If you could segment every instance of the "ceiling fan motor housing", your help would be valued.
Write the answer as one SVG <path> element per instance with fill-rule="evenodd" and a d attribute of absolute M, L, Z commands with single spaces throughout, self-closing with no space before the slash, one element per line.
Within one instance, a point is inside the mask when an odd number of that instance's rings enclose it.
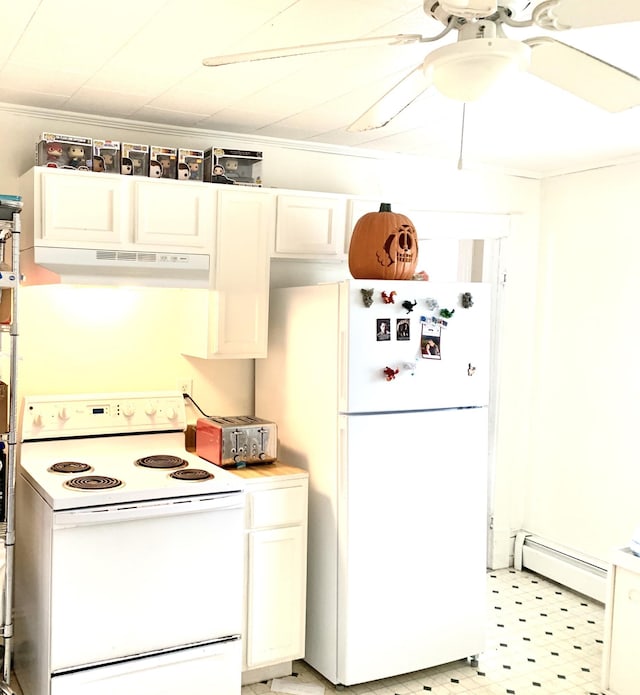
<path fill-rule="evenodd" d="M 471 39 L 491 39 L 497 37 L 497 27 L 495 23 L 488 20 L 478 20 L 480 21 L 467 23 L 460 27 L 458 35 L 458 41 L 463 41 Z"/>

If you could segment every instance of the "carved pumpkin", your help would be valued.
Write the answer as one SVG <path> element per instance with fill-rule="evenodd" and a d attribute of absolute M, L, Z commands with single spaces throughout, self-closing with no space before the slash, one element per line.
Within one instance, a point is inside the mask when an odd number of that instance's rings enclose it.
<path fill-rule="evenodd" d="M 350 242 L 348 258 L 350 272 L 354 278 L 363 279 L 408 280 L 414 276 L 418 255 L 418 242 L 415 227 L 409 218 L 404 215 L 392 212 L 390 204 L 382 203 L 379 212 L 366 213 L 356 222 Z"/>

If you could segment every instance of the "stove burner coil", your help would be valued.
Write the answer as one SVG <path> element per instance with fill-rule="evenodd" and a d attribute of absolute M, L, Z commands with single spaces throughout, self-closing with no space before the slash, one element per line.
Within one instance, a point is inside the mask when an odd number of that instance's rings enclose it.
<path fill-rule="evenodd" d="M 118 487 L 124 485 L 121 480 L 107 476 L 89 475 L 91 476 L 81 476 L 73 478 L 64 482 L 64 485 L 69 488 L 79 490 L 100 490 Z"/>
<path fill-rule="evenodd" d="M 136 460 L 135 464 L 143 467 L 159 469 L 172 469 L 183 468 L 188 465 L 187 461 L 176 456 L 161 454 L 144 457 Z"/>
<path fill-rule="evenodd" d="M 80 473 L 92 470 L 91 466 L 85 463 L 73 461 L 64 461 L 62 462 L 58 462 L 52 465 L 48 470 L 52 472 L 65 473 Z"/>
<path fill-rule="evenodd" d="M 188 469 L 178 470 L 170 473 L 170 477 L 180 480 L 193 481 L 202 481 L 214 478 L 214 475 L 203 469 L 187 468 Z"/>

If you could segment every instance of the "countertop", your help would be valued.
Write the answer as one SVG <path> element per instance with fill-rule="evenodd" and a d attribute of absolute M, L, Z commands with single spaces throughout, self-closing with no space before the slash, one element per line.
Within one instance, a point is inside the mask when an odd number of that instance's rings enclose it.
<path fill-rule="evenodd" d="M 267 479 L 281 476 L 300 477 L 308 476 L 308 472 L 303 469 L 290 465 L 278 460 L 276 462 L 244 467 L 246 468 L 228 468 L 227 470 L 240 477 L 247 480 L 254 479 Z M 186 450 L 195 455 L 195 438 L 192 439 L 187 436 L 186 441 Z"/>
<path fill-rule="evenodd" d="M 289 465 L 280 461 L 276 461 L 272 463 L 245 467 L 236 469 L 234 468 L 225 469 L 244 479 L 266 479 L 281 476 L 287 476 L 294 477 L 298 476 L 303 477 L 309 474 L 303 469 Z"/>

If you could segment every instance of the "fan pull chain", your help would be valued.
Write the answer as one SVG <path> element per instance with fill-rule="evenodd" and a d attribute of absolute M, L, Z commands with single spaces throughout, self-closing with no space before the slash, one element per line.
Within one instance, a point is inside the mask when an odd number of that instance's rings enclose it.
<path fill-rule="evenodd" d="M 461 129 L 460 142 L 459 157 L 457 167 L 458 170 L 462 170 L 463 166 L 463 152 L 464 136 L 465 126 L 466 104 L 464 101 L 462 109 L 462 116 Z"/>

